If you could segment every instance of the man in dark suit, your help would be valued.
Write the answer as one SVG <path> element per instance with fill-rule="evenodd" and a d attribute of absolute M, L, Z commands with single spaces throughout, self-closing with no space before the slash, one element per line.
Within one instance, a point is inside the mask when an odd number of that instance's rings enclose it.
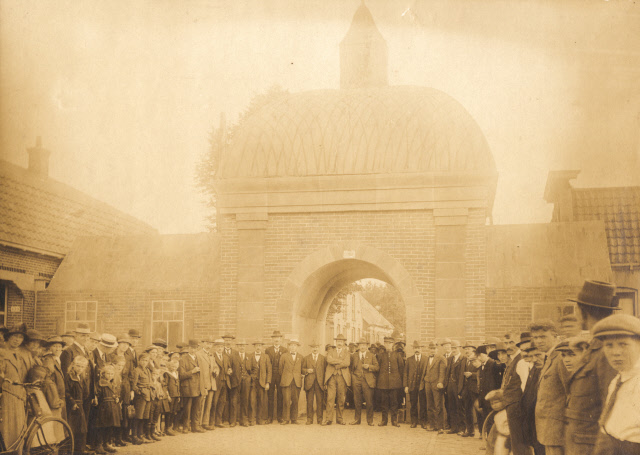
<path fill-rule="evenodd" d="M 219 428 L 224 428 L 222 421 L 222 416 L 224 409 L 225 402 L 227 401 L 227 388 L 231 360 L 224 352 L 224 341 L 221 337 L 213 341 L 213 351 L 214 349 L 213 359 L 219 371 L 215 378 L 216 389 L 213 393 L 213 402 L 209 417 L 209 426 L 214 425 Z"/>
<path fill-rule="evenodd" d="M 187 430 L 190 428 L 192 432 L 201 433 L 205 431 L 198 425 L 198 416 L 200 405 L 201 390 L 200 371 L 197 360 L 196 353 L 198 346 L 198 340 L 190 340 L 187 349 L 187 354 L 181 356 L 179 363 L 180 392 L 182 405 L 184 409 L 183 418 L 183 429 Z"/>
<path fill-rule="evenodd" d="M 462 408 L 464 417 L 464 426 L 465 430 L 458 434 L 463 437 L 473 437 L 475 433 L 473 415 L 474 403 L 478 395 L 478 370 L 480 366 L 480 361 L 476 358 L 475 353 L 476 347 L 469 344 L 464 346 L 465 356 L 460 372 L 458 392 L 458 396 Z"/>
<path fill-rule="evenodd" d="M 239 358 L 237 357 L 238 351 L 234 347 L 235 336 L 230 334 L 226 334 L 221 337 L 224 342 L 224 353 L 230 360 L 230 367 L 234 374 L 229 373 L 227 379 L 229 385 L 226 389 L 226 398 L 223 411 L 223 421 L 228 421 L 230 427 L 235 427 L 238 413 L 239 372 Z"/>
<path fill-rule="evenodd" d="M 280 356 L 288 351 L 287 349 L 281 345 L 282 339 L 282 334 L 277 329 L 272 335 L 273 345 L 266 348 L 265 353 L 269 356 L 272 366 L 272 377 L 269 390 L 268 391 L 268 423 L 272 423 L 275 417 L 278 422 L 282 422 L 283 397 L 280 388 L 280 373 L 279 368 Z"/>
<path fill-rule="evenodd" d="M 419 423 L 425 429 L 426 427 L 426 398 L 424 392 L 424 384 L 421 380 L 423 376 L 426 363 L 426 359 L 422 354 L 422 344 L 416 339 L 413 344 L 414 355 L 407 358 L 405 364 L 403 382 L 405 390 L 405 394 L 409 394 L 410 404 L 411 428 L 416 428 Z"/>
<path fill-rule="evenodd" d="M 246 353 L 246 347 L 247 343 L 244 339 L 236 341 L 237 351 L 237 356 L 239 361 L 238 366 L 238 372 L 239 380 L 238 391 L 239 415 L 238 420 L 242 426 L 246 427 L 249 426 L 249 407 L 251 383 L 251 378 L 250 373 L 251 369 L 250 364 L 250 360 Z"/>
<path fill-rule="evenodd" d="M 297 424 L 298 410 L 298 403 L 302 382 L 302 356 L 296 352 L 300 344 L 296 338 L 289 341 L 289 352 L 283 354 L 280 358 L 279 370 L 281 375 L 280 385 L 283 392 L 283 420 L 280 424 Z"/>
<path fill-rule="evenodd" d="M 401 425 L 397 422 L 398 400 L 398 389 L 402 389 L 403 385 L 404 364 L 404 360 L 401 353 L 393 350 L 394 340 L 392 337 L 384 337 L 384 348 L 379 351 L 378 356 L 379 372 L 377 380 L 377 389 L 379 393 L 382 412 L 382 420 L 379 426 L 386 426 L 388 423 L 388 416 L 390 410 L 391 416 L 392 425 L 398 427 Z"/>
<path fill-rule="evenodd" d="M 374 413 L 373 402 L 373 396 L 376 385 L 376 374 L 379 369 L 377 358 L 368 350 L 368 343 L 365 338 L 361 338 L 358 343 L 358 352 L 351 355 L 351 377 L 355 408 L 355 418 L 351 425 L 359 425 L 361 422 L 361 414 L 363 398 L 366 403 L 367 422 L 369 426 L 373 426 L 373 417 Z"/>
<path fill-rule="evenodd" d="M 256 424 L 261 425 L 267 422 L 268 400 L 267 393 L 269 389 L 272 376 L 272 367 L 271 362 L 268 356 L 262 352 L 263 344 L 260 340 L 253 343 L 254 347 L 254 353 L 249 356 L 249 369 L 251 377 L 251 389 L 250 393 L 251 411 L 251 416 L 250 425 Z"/>
<path fill-rule="evenodd" d="M 523 395 L 523 384 L 526 384 L 529 368 L 523 360 L 521 353 L 516 344 L 518 341 L 515 334 L 506 334 L 503 341 L 506 346 L 508 357 L 507 365 L 503 375 L 503 379 L 501 389 L 503 393 L 503 397 L 506 411 L 510 434 L 511 448 L 513 455 L 524 455 L 529 452 L 524 440 L 524 418 L 520 402 Z"/>
<path fill-rule="evenodd" d="M 78 323 L 78 324 L 74 331 L 75 333 L 75 338 L 74 342 L 63 350 L 60 356 L 61 368 L 64 374 L 66 375 L 73 360 L 76 356 L 81 355 L 89 359 L 89 353 L 85 350 L 85 345 L 90 333 L 89 325 L 85 323 Z"/>
<path fill-rule="evenodd" d="M 446 366 L 446 359 L 441 355 L 436 354 L 437 346 L 435 342 L 429 343 L 429 356 L 427 360 L 423 376 L 424 387 L 426 395 L 427 407 L 427 430 L 437 430 L 439 435 L 444 432 L 443 395 Z"/>
<path fill-rule="evenodd" d="M 314 398 L 316 409 L 316 420 L 319 425 L 323 422 L 324 400 L 324 378 L 326 363 L 325 355 L 319 354 L 319 343 L 313 342 L 310 346 L 312 349 L 312 353 L 303 358 L 302 367 L 302 373 L 304 376 L 304 388 L 306 392 L 307 410 L 307 420 L 306 424 L 309 425 L 313 423 L 314 405 Z"/>
<path fill-rule="evenodd" d="M 350 359 L 349 349 L 345 347 L 346 337 L 340 333 L 336 338 L 336 349 L 329 352 L 326 361 L 327 365 L 325 371 L 325 383 L 327 387 L 327 398 L 325 419 L 323 425 L 329 425 L 333 423 L 334 405 L 336 413 L 336 422 L 341 425 L 345 424 L 343 417 L 344 407 L 346 396 L 346 388 L 351 385 L 351 376 L 349 371 Z"/>
<path fill-rule="evenodd" d="M 482 431 L 484 421 L 492 410 L 490 403 L 486 398 L 487 393 L 500 388 L 501 376 L 495 361 L 489 357 L 487 350 L 487 346 L 483 345 L 476 348 L 476 355 L 481 364 L 478 373 L 478 396 L 479 406 L 481 411 L 478 415 L 478 422 L 479 430 Z"/>
<path fill-rule="evenodd" d="M 460 342 L 456 340 L 452 340 L 450 354 L 447 363 L 447 367 L 445 376 L 446 390 L 447 390 L 445 404 L 449 421 L 450 429 L 446 432 L 449 434 L 456 434 L 464 429 L 464 417 L 458 396 L 459 392 L 460 380 L 464 357 L 460 350 Z"/>

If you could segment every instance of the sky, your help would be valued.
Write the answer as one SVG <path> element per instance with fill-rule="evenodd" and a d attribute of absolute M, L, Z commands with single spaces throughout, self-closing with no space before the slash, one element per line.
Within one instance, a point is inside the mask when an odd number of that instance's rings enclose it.
<path fill-rule="evenodd" d="M 188 233 L 205 231 L 207 210 L 195 183 L 195 166 L 208 147 L 208 136 L 223 112 L 232 123 L 253 97 L 276 84 L 291 92 L 339 87 L 339 45 L 361 0 L 187 0 L 179 1 L 161 0 L 3 0 L 0 4 L 0 158 L 26 167 L 28 149 L 39 135 L 50 152 L 50 176 L 151 224 L 162 233 Z M 389 84 L 435 87 L 457 99 L 477 121 L 495 158 L 499 176 L 492 221 L 497 224 L 549 222 L 552 208 L 542 199 L 548 170 L 581 169 L 576 186 L 640 185 L 640 5 L 630 1 L 562 0 L 370 0 L 366 2 L 389 48 Z"/>

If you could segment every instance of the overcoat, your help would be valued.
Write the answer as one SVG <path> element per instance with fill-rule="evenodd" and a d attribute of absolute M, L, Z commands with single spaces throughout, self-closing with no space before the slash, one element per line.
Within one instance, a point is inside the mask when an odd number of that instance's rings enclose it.
<path fill-rule="evenodd" d="M 569 374 L 564 365 L 560 352 L 553 350 L 547 359 L 540 373 L 535 410 L 535 424 L 538 442 L 546 446 L 564 446 L 564 418 L 566 399 L 565 385 L 568 380 Z"/>
<path fill-rule="evenodd" d="M 256 357 L 253 353 L 248 357 L 249 363 L 249 369 L 252 380 L 252 382 L 258 382 L 261 388 L 265 389 L 267 384 L 271 383 L 272 377 L 272 367 L 270 359 L 266 354 L 262 353 L 260 356 L 260 360 L 256 362 Z"/>
<path fill-rule="evenodd" d="M 424 390 L 424 385 L 422 379 L 426 365 L 427 356 L 421 355 L 419 364 L 414 354 L 406 359 L 403 381 L 404 387 L 408 388 L 410 392 L 417 390 Z"/>
<path fill-rule="evenodd" d="M 378 354 L 379 373 L 377 379 L 377 388 L 382 390 L 399 389 L 403 388 L 404 361 L 402 354 L 396 351 L 389 352 L 385 350 L 381 350 Z"/>
<path fill-rule="evenodd" d="M 191 371 L 198 366 L 198 360 L 187 353 L 181 356 L 179 363 L 180 393 L 182 397 L 195 397 L 200 396 L 201 392 L 200 376 L 201 372 L 192 373 Z"/>
<path fill-rule="evenodd" d="M 426 359 L 426 363 L 423 375 L 423 379 L 425 383 L 429 383 L 436 384 L 440 383 L 444 385 L 445 381 L 445 375 L 447 367 L 447 360 L 442 356 L 437 354 Z M 434 357 L 430 364 L 429 362 L 431 357 Z"/>

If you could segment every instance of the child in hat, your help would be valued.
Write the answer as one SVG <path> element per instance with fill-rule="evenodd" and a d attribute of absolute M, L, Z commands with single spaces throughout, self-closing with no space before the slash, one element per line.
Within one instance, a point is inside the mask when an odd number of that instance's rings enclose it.
<path fill-rule="evenodd" d="M 165 433 L 170 436 L 174 436 L 178 434 L 174 431 L 174 425 L 177 425 L 176 417 L 180 409 L 180 388 L 178 371 L 179 363 L 177 360 L 172 360 L 167 364 L 167 369 L 164 373 L 164 382 L 166 385 L 166 392 L 169 402 L 169 411 L 165 413 Z"/>
<path fill-rule="evenodd" d="M 134 398 L 133 402 L 135 409 L 135 418 L 133 421 L 133 428 L 132 435 L 133 443 L 137 445 L 154 441 L 146 438 L 146 426 L 150 418 L 151 398 L 151 376 L 150 371 L 147 367 L 150 359 L 148 353 L 142 353 L 138 359 L 138 365 L 133 372 L 131 385 L 134 392 Z"/>
<path fill-rule="evenodd" d="M 128 416 L 128 408 L 131 403 L 131 387 L 129 377 L 130 373 L 129 369 L 130 363 L 123 355 L 117 355 L 112 359 L 115 370 L 114 384 L 119 401 L 121 413 L 121 422 L 120 427 L 114 430 L 113 439 L 115 446 L 123 447 L 127 445 L 124 441 L 128 439 L 130 424 Z"/>
<path fill-rule="evenodd" d="M 76 356 L 72 361 L 65 376 L 66 405 L 67 409 L 67 421 L 73 433 L 75 445 L 75 452 L 80 454 L 85 452 L 86 439 L 87 435 L 87 421 L 84 410 L 84 401 L 89 395 L 85 378 L 88 365 L 88 361 L 86 357 L 82 356 Z"/>
<path fill-rule="evenodd" d="M 603 341 L 604 354 L 608 362 L 618 373 L 610 383 L 607 398 L 599 422 L 601 431 L 598 436 L 594 453 L 598 455 L 609 455 L 640 454 L 640 320 L 630 315 L 620 314 L 607 317 L 598 322 L 593 328 L 593 336 Z"/>

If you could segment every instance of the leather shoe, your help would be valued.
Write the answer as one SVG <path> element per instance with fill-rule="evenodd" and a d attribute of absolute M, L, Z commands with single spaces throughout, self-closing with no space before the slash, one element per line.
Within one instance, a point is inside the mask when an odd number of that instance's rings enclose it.
<path fill-rule="evenodd" d="M 350 422 L 350 425 L 359 425 L 362 423 L 359 421 L 354 421 Z"/>
<path fill-rule="evenodd" d="M 192 433 L 205 433 L 205 430 L 199 427 L 192 428 Z"/>
<path fill-rule="evenodd" d="M 416 425 L 418 424 L 414 423 L 410 425 L 410 428 L 415 428 L 418 426 Z"/>
<path fill-rule="evenodd" d="M 440 435 L 440 434 L 444 434 L 444 430 L 443 429 L 439 429 L 437 434 Z"/>
<path fill-rule="evenodd" d="M 231 428 L 236 427 L 237 425 L 237 423 L 233 423 L 228 426 Z"/>
<path fill-rule="evenodd" d="M 455 434 L 459 433 L 455 430 L 451 429 L 446 432 L 448 434 Z"/>
<path fill-rule="evenodd" d="M 397 422 L 392 422 L 392 426 L 399 427 L 400 427 L 400 424 Z"/>
<path fill-rule="evenodd" d="M 377 425 L 379 426 L 387 426 L 387 422 L 382 422 Z"/>
<path fill-rule="evenodd" d="M 284 420 L 279 423 L 282 425 L 286 425 L 290 422 L 287 421 L 284 421 Z"/>
<path fill-rule="evenodd" d="M 374 426 L 374 423 L 372 422 L 368 422 L 369 427 L 370 426 Z"/>
<path fill-rule="evenodd" d="M 340 425 L 344 425 L 347 424 L 343 421 L 340 421 L 338 422 L 336 423 Z"/>
<path fill-rule="evenodd" d="M 323 421 L 321 425 L 324 426 L 328 426 L 332 424 L 334 422 L 330 421 Z"/>
<path fill-rule="evenodd" d="M 226 426 L 222 424 L 216 424 L 215 427 L 222 428 L 226 428 Z"/>

